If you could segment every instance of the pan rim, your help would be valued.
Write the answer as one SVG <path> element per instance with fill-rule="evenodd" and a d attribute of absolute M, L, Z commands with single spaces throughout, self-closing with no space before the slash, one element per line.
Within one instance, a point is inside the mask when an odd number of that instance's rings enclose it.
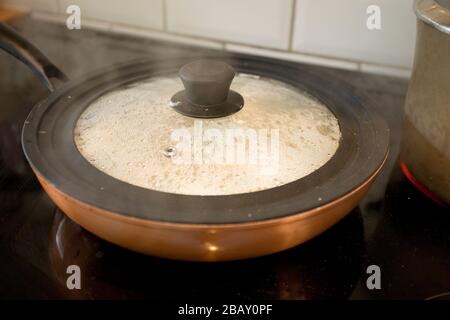
<path fill-rule="evenodd" d="M 59 190 L 84 203 L 109 211 L 131 217 L 170 223 L 216 224 L 239 223 L 274 219 L 301 213 L 327 204 L 343 196 L 365 181 L 380 168 L 388 153 L 389 139 L 389 130 L 383 119 L 363 106 L 361 102 L 352 95 L 352 88 L 344 83 L 327 80 L 301 65 L 265 58 L 259 58 L 243 55 L 232 56 L 230 62 L 239 64 L 238 72 L 247 67 L 261 68 L 257 74 L 283 81 L 289 83 L 295 81 L 286 76 L 297 72 L 306 78 L 301 81 L 323 81 L 324 86 L 331 85 L 333 90 L 340 90 L 352 107 L 358 107 L 352 112 L 359 112 L 365 120 L 366 130 L 372 124 L 372 148 L 365 146 L 365 150 L 371 161 L 361 162 L 365 167 L 359 169 L 357 179 L 341 188 L 339 192 L 330 192 L 331 196 L 325 197 L 314 206 L 310 201 L 309 205 L 293 204 L 294 200 L 281 197 L 270 203 L 270 208 L 261 208 L 268 203 L 256 203 L 257 199 L 264 200 L 262 196 L 253 197 L 250 204 L 228 214 L 230 208 L 234 205 L 227 202 L 233 197 L 244 197 L 255 194 L 271 192 L 287 185 L 252 193 L 220 196 L 203 196 L 170 194 L 171 197 L 179 197 L 178 203 L 172 204 L 179 211 L 171 215 L 169 208 L 158 208 L 160 213 L 155 215 L 145 207 L 142 212 L 131 204 L 128 208 L 111 206 L 98 198 L 104 197 L 99 190 L 92 197 L 85 193 L 95 191 L 95 187 L 83 192 L 83 186 L 76 186 L 77 181 L 71 181 L 69 174 L 62 179 L 58 175 L 64 168 L 47 163 L 42 156 L 49 156 L 48 151 L 55 146 L 54 135 L 41 142 L 42 120 L 55 104 L 61 104 L 60 111 L 65 106 L 70 105 L 70 100 L 76 100 L 76 95 L 69 99 L 70 94 L 83 87 L 88 92 L 93 89 L 88 83 L 100 83 L 105 75 L 118 74 L 123 78 L 110 80 L 113 88 L 137 80 L 131 76 L 133 70 L 145 67 L 153 72 L 149 75 L 140 71 L 134 74 L 135 77 L 147 78 L 162 70 L 153 69 L 155 64 L 162 65 L 156 59 L 146 59 L 113 66 L 90 74 L 64 85 L 34 108 L 26 120 L 22 133 L 22 143 L 26 157 L 35 170 Z M 163 193 L 134 186 L 109 176 L 109 180 L 126 189 L 143 189 L 156 195 L 158 201 L 154 201 L 153 205 L 163 205 L 168 198 L 158 195 Z M 174 73 L 187 59 L 176 59 L 175 61 L 164 60 L 168 65 L 162 68 L 165 74 L 171 69 Z M 183 201 L 186 197 L 192 202 L 206 202 L 206 208 L 190 203 L 190 211 L 183 207 Z M 100 172 L 78 153 L 85 163 L 77 164 L 86 169 L 88 165 Z M 310 83 L 297 83 L 297 88 L 312 88 Z M 310 90 L 305 91 L 323 102 L 320 95 Z M 198 208 L 201 214 L 195 218 L 192 214 Z M 279 74 L 265 74 L 275 70 L 279 70 Z M 108 91 L 96 91 L 98 97 Z M 315 172 L 319 171 L 333 160 L 334 156 L 327 163 Z M 220 198 L 222 202 L 217 205 L 212 203 Z M 263 209 L 263 213 L 247 215 Z M 314 174 L 314 173 L 295 181 L 303 180 Z M 329 103 L 324 102 L 331 110 Z M 224 57 L 212 56 L 217 59 Z M 96 96 L 91 94 L 91 100 Z M 346 159 L 354 162 L 356 159 Z M 277 211 L 271 213 L 269 209 Z M 341 128 L 341 120 L 338 116 Z M 362 149 L 362 145 L 357 146 Z"/>
<path fill-rule="evenodd" d="M 161 221 L 127 216 L 120 213 L 109 211 L 83 202 L 66 194 L 52 184 L 52 186 L 59 195 L 69 197 L 73 200 L 80 202 L 82 205 L 93 208 L 100 210 L 100 214 L 109 216 L 114 220 L 135 225 L 136 226 L 142 226 L 152 228 L 160 228 L 176 230 L 183 229 L 191 231 L 209 231 L 213 229 L 219 230 L 240 228 L 245 229 L 266 228 L 272 225 L 287 224 L 300 219 L 308 219 L 324 213 L 328 209 L 337 203 L 347 200 L 356 194 L 368 184 L 369 186 L 382 170 L 389 156 L 389 150 L 383 161 L 374 173 L 367 179 L 344 195 L 332 201 L 303 212 L 299 212 L 284 216 L 261 220 L 257 220 L 241 222 L 212 224 L 204 223 L 195 223 L 175 222 Z M 41 176 L 41 179 L 46 179 Z"/>

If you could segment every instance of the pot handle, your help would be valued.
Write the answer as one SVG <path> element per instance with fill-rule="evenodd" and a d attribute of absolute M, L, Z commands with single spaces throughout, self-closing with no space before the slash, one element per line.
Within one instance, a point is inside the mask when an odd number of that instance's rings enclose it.
<path fill-rule="evenodd" d="M 50 79 L 57 79 L 63 82 L 69 81 L 68 80 L 67 76 L 50 61 L 43 53 L 27 40 L 24 38 L 12 28 L 3 22 L 0 22 L 0 48 L 9 53 L 27 65 L 51 92 L 55 90 L 55 86 Z"/>

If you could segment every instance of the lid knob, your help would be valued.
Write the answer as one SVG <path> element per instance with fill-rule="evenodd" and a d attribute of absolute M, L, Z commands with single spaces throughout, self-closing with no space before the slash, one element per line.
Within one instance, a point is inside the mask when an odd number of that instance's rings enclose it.
<path fill-rule="evenodd" d="M 200 118 L 211 118 L 227 116 L 238 111 L 243 107 L 244 101 L 241 95 L 236 92 L 230 90 L 230 86 L 235 74 L 234 69 L 229 65 L 223 62 L 215 60 L 207 60 L 206 59 L 192 62 L 185 65 L 179 70 L 179 76 L 183 83 L 185 90 L 179 92 L 172 97 L 171 102 L 171 106 L 177 111 L 188 116 Z"/>

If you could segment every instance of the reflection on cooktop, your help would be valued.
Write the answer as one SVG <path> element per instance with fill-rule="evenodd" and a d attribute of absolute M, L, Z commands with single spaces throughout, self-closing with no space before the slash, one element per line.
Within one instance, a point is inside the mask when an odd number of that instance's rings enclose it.
<path fill-rule="evenodd" d="M 377 260 L 383 263 L 379 266 L 382 268 L 384 285 L 383 292 L 375 291 L 371 292 L 373 298 L 399 297 L 416 299 L 415 291 L 420 290 L 422 294 L 421 299 L 444 297 L 446 292 L 450 295 L 450 282 L 448 276 L 450 268 L 449 256 L 450 250 L 450 213 L 447 208 L 434 202 L 418 191 L 404 176 L 400 170 L 395 170 L 391 176 L 385 195 L 383 206 L 385 212 L 374 232 L 373 249 L 377 254 Z"/>
<path fill-rule="evenodd" d="M 81 268 L 83 290 L 66 290 L 67 298 L 98 298 L 102 299 L 137 298 L 195 298 L 286 299 L 343 299 L 349 297 L 361 273 L 364 250 L 364 234 L 361 214 L 356 210 L 331 229 L 315 239 L 297 247 L 277 254 L 254 259 L 221 263 L 203 263 L 172 261 L 146 256 L 123 249 L 98 238 L 76 224 L 56 209 L 50 238 L 51 263 L 55 278 L 65 287 L 68 276 L 66 270 L 69 265 L 77 265 Z"/>

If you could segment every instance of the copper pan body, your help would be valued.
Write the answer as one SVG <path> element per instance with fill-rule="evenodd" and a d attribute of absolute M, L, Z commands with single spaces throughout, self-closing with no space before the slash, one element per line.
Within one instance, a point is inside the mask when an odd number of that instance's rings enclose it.
<path fill-rule="evenodd" d="M 275 206 L 276 202 L 270 202 L 270 190 L 265 190 L 265 204 L 257 202 L 261 199 L 250 194 L 240 200 L 232 200 L 240 197 L 230 197 L 229 202 L 219 201 L 221 208 L 234 206 L 236 217 L 221 224 L 214 220 L 214 212 L 210 212 L 209 221 L 216 224 L 199 224 L 197 212 L 205 208 L 201 197 L 190 196 L 191 211 L 181 218 L 188 222 L 190 217 L 194 223 L 163 222 L 146 218 L 160 209 L 158 217 L 173 213 L 181 207 L 153 208 L 155 191 L 136 187 L 119 181 L 102 173 L 83 159 L 74 143 L 73 134 L 74 125 L 82 111 L 96 98 L 117 87 L 157 75 L 174 72 L 193 57 L 157 60 L 150 58 L 113 66 L 88 74 L 77 80 L 71 81 L 35 47 L 7 25 L 0 23 L 0 47 L 19 59 L 31 68 L 52 94 L 36 106 L 27 117 L 22 132 L 22 144 L 24 153 L 46 192 L 59 208 L 78 224 L 99 237 L 123 247 L 146 254 L 165 258 L 198 261 L 217 261 L 243 259 L 274 253 L 300 244 L 328 229 L 356 207 L 385 163 L 389 144 L 389 129 L 382 118 L 369 111 L 354 94 L 354 89 L 338 79 L 329 79 L 328 73 L 314 72 L 301 65 L 267 58 L 233 54 L 233 59 L 222 55 L 210 58 L 228 62 L 241 72 L 278 79 L 319 98 L 336 116 L 341 123 L 342 141 L 336 153 L 331 160 L 315 173 L 279 188 L 278 195 L 285 192 L 292 200 L 287 207 Z M 259 204 L 273 214 L 265 219 L 235 223 L 243 212 L 247 214 L 245 204 Z M 130 205 L 114 197 L 126 194 L 142 200 L 136 212 L 129 212 Z M 92 195 L 102 185 L 113 186 L 108 196 Z M 140 218 L 105 210 L 100 207 L 132 214 L 145 214 Z M 164 201 L 172 203 L 174 194 L 165 194 Z M 329 177 L 346 180 L 341 184 L 325 179 Z M 296 193 L 310 187 L 311 193 Z M 173 215 L 168 221 L 178 221 Z M 175 204 L 187 203 L 185 199 Z M 318 200 L 324 195 L 323 204 Z"/>
<path fill-rule="evenodd" d="M 82 202 L 60 191 L 36 172 L 38 178 L 44 189 L 57 206 L 69 217 L 84 228 L 103 239 L 125 248 L 148 255 L 171 259 L 194 261 L 220 261 L 244 259 L 275 253 L 295 246 L 307 241 L 323 232 L 335 224 L 356 207 L 365 194 L 385 163 L 386 158 L 378 169 L 363 184 L 341 197 L 331 202 L 308 211 L 280 218 L 253 222 L 230 224 L 197 224 L 169 223 L 129 217 L 95 207 Z"/>

